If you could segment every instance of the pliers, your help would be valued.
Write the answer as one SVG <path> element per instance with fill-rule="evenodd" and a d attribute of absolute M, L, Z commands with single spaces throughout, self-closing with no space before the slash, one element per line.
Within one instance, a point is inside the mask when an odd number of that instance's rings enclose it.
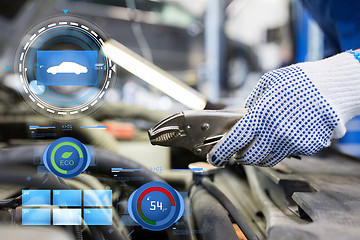
<path fill-rule="evenodd" d="M 248 112 L 248 109 L 243 109 L 234 111 L 230 110 L 200 110 L 202 111 L 194 110 L 183 111 L 170 116 L 161 121 L 148 131 L 149 138 L 152 145 L 182 147 L 187 149 L 198 155 L 202 155 L 208 153 L 211 149 L 224 135 L 238 121 Z"/>

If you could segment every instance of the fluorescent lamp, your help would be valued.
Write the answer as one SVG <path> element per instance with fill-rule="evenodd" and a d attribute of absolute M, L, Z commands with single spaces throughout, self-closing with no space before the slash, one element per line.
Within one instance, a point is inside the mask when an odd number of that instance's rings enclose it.
<path fill-rule="evenodd" d="M 144 81 L 158 89 L 191 109 L 197 110 L 201 110 L 205 108 L 207 101 L 205 97 L 201 94 L 187 85 L 183 83 L 171 75 L 132 51 L 123 45 L 113 40 L 109 40 L 102 46 L 105 55 L 118 65 Z"/>

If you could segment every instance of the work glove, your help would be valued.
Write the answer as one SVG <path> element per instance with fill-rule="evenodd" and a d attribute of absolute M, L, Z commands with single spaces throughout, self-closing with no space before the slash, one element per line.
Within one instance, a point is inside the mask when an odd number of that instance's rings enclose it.
<path fill-rule="evenodd" d="M 246 101 L 245 107 L 250 111 L 237 123 L 232 128 L 209 153 L 207 158 L 210 163 L 216 166 L 224 166 L 234 154 L 237 162 L 248 165 L 256 165 L 269 167 L 275 165 L 289 155 L 311 155 L 330 145 L 330 139 L 342 137 L 346 133 L 345 123 L 351 118 L 360 114 L 360 59 L 358 52 L 348 51 L 320 61 L 302 63 L 279 69 L 264 74 Z"/>

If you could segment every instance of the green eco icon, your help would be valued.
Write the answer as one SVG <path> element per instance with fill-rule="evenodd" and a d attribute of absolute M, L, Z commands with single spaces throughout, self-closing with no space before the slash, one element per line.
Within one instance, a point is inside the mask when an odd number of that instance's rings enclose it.
<path fill-rule="evenodd" d="M 61 157 L 62 158 L 66 159 L 70 157 L 73 153 L 74 152 L 64 152 Z"/>

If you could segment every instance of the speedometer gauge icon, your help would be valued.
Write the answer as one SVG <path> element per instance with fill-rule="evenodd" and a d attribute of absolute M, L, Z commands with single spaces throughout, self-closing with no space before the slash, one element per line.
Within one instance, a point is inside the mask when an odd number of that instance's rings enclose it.
<path fill-rule="evenodd" d="M 184 211 L 184 201 L 180 193 L 166 183 L 160 182 L 152 182 L 145 184 L 131 194 L 128 203 L 128 211 L 133 220 L 140 224 L 144 228 L 149 230 L 158 231 L 163 230 L 169 227 L 179 220 Z"/>

